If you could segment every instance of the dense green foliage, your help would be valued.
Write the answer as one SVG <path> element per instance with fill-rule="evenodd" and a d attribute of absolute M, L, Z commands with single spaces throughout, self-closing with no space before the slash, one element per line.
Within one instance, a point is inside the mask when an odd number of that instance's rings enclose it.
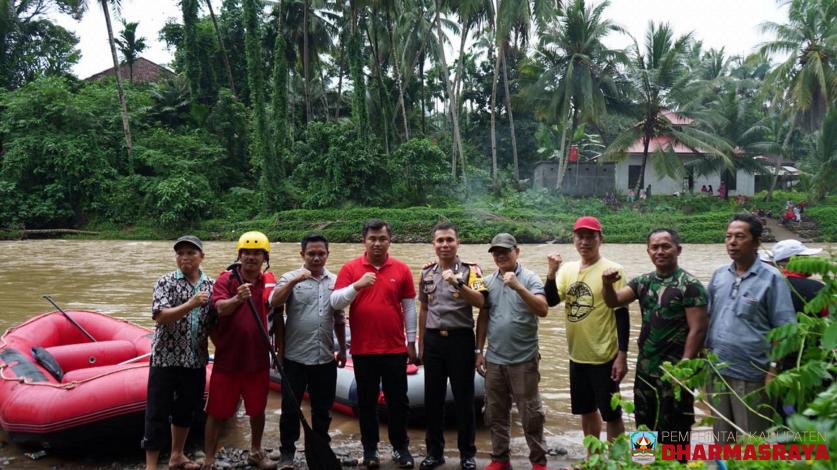
<path fill-rule="evenodd" d="M 722 50 L 705 50 L 696 33 L 677 38 L 666 23 L 652 23 L 645 38 L 624 51 L 605 47 L 609 36 L 623 34 L 617 19 L 608 19 L 608 2 L 521 3 L 516 1 L 454 3 L 431 0 L 403 0 L 387 3 L 276 2 L 268 10 L 255 0 L 224 0 L 217 16 L 201 0 L 180 1 L 182 18 L 169 20 L 158 35 L 174 52 L 175 79 L 127 85 L 125 100 L 112 82 L 82 83 L 65 73 L 78 57 L 75 38 L 46 19 L 47 6 L 77 17 L 98 6 L 108 13 L 119 2 L 66 0 L 0 0 L 0 192 L 5 198 L 1 228 L 96 227 L 150 227 L 152 234 L 213 225 L 220 220 L 282 220 L 287 211 L 376 207 L 401 210 L 394 219 L 426 217 L 425 205 L 473 227 L 476 241 L 498 228 L 517 231 L 527 240 L 567 239 L 566 223 L 580 213 L 598 214 L 608 223 L 611 241 L 633 241 L 653 225 L 677 225 L 690 242 L 715 242 L 735 204 L 700 198 L 662 199 L 620 211 L 593 201 L 574 201 L 554 196 L 561 184 L 544 193 L 533 190 L 530 176 L 539 159 L 557 159 L 565 165 L 575 146 L 582 161 L 624 158 L 624 150 L 638 139 L 665 137 L 705 156 L 686 165 L 668 149 L 651 149 L 642 161 L 674 179 L 727 174 L 736 169 L 763 173 L 790 160 L 805 171 L 791 199 L 810 201 L 808 216 L 818 225 L 821 240 L 837 240 L 832 194 L 835 165 L 833 87 L 815 83 L 819 69 L 826 84 L 833 82 L 837 0 L 791 0 L 786 24 L 767 24 L 764 50 L 746 57 L 727 57 Z M 123 18 L 118 44 L 129 66 L 143 50 L 135 24 Z M 306 218 L 321 221 L 299 228 L 270 223 L 280 232 L 315 228 L 329 218 L 314 211 Z M 771 63 L 773 53 L 790 53 L 787 62 Z M 779 179 L 763 174 L 770 182 L 769 200 Z"/>

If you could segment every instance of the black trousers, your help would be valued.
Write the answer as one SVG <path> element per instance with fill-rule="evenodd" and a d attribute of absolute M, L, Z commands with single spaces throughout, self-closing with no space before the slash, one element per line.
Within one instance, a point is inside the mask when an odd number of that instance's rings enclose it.
<path fill-rule="evenodd" d="M 376 450 L 379 439 L 379 424 L 377 412 L 377 404 L 380 390 L 383 389 L 388 411 L 388 435 L 390 443 L 394 449 L 399 450 L 407 448 L 409 441 L 406 428 L 409 408 L 407 393 L 407 383 L 406 368 L 407 354 L 352 355 L 357 389 L 360 427 L 363 447 L 365 452 Z"/>
<path fill-rule="evenodd" d="M 424 352 L 423 356 L 425 379 L 426 448 L 428 456 L 442 458 L 444 449 L 444 413 L 447 385 L 449 378 L 455 402 L 457 430 L 457 442 L 461 459 L 474 457 L 476 451 L 475 442 L 474 376 L 475 366 L 475 339 L 473 330 L 469 329 L 449 330 L 448 336 L 443 336 L 437 331 L 427 329 L 424 341 Z"/>
<path fill-rule="evenodd" d="M 285 359 L 283 365 L 286 376 L 282 389 L 282 412 L 280 418 L 280 449 L 283 454 L 293 454 L 295 450 L 295 442 L 300 438 L 300 427 L 299 404 L 306 390 L 309 395 L 311 410 L 311 423 L 312 429 L 329 441 L 328 431 L 332 417 L 331 410 L 335 399 L 337 370 L 335 361 L 320 365 L 306 365 Z M 290 384 L 293 393 L 298 401 L 292 404 L 286 384 Z"/>
<path fill-rule="evenodd" d="M 165 367 L 150 367 L 147 392 L 147 403 L 145 415 L 145 429 L 141 447 L 146 450 L 160 450 L 170 440 L 170 425 L 187 428 L 191 426 L 195 415 L 200 410 L 205 386 L 205 368 Z"/>

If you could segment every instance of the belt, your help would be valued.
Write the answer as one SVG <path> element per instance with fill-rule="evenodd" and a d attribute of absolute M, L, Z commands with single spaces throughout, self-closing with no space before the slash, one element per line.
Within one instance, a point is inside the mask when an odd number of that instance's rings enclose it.
<path fill-rule="evenodd" d="M 433 333 L 445 337 L 449 336 L 449 334 L 453 334 L 463 332 L 470 332 L 474 331 L 470 328 L 462 328 L 440 329 L 428 329 L 424 330 L 429 333 Z"/>

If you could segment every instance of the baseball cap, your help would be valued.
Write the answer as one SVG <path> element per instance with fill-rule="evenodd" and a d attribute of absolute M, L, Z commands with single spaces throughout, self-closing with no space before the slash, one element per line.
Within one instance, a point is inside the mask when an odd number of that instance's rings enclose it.
<path fill-rule="evenodd" d="M 808 248 L 800 241 L 793 239 L 788 239 L 776 243 L 772 248 L 773 260 L 777 262 L 785 260 L 795 256 L 808 256 L 815 255 L 823 251 L 821 248 Z"/>
<path fill-rule="evenodd" d="M 183 243 L 187 243 L 192 245 L 202 252 L 202 241 L 198 237 L 191 235 L 184 235 L 177 239 L 174 245 L 175 251 L 179 245 Z"/>
<path fill-rule="evenodd" d="M 581 229 L 587 229 L 598 232 L 602 233 L 602 228 L 601 224 L 597 218 L 590 216 L 584 216 L 577 219 L 573 227 L 574 232 Z"/>
<path fill-rule="evenodd" d="M 499 233 L 493 237 L 490 247 L 488 251 L 490 252 L 496 248 L 514 249 L 517 245 L 516 239 L 511 234 L 507 233 Z"/>

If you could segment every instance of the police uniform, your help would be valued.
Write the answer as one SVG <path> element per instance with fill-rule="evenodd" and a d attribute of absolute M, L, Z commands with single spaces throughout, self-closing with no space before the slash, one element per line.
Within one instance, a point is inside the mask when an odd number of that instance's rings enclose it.
<path fill-rule="evenodd" d="M 473 307 L 462 297 L 461 286 L 466 284 L 472 289 L 484 293 L 486 289 L 479 266 L 474 263 L 462 262 L 457 257 L 451 271 L 460 279 L 460 286 L 455 286 L 444 280 L 438 263 L 432 265 L 422 271 L 419 299 L 427 308 L 423 356 L 425 379 L 425 409 L 427 425 L 426 437 L 427 455 L 439 459 L 443 457 L 444 443 L 443 433 L 445 397 L 449 378 L 455 401 L 460 459 L 473 458 L 476 451 L 474 441 L 475 425 L 474 392 L 475 343 Z"/>

